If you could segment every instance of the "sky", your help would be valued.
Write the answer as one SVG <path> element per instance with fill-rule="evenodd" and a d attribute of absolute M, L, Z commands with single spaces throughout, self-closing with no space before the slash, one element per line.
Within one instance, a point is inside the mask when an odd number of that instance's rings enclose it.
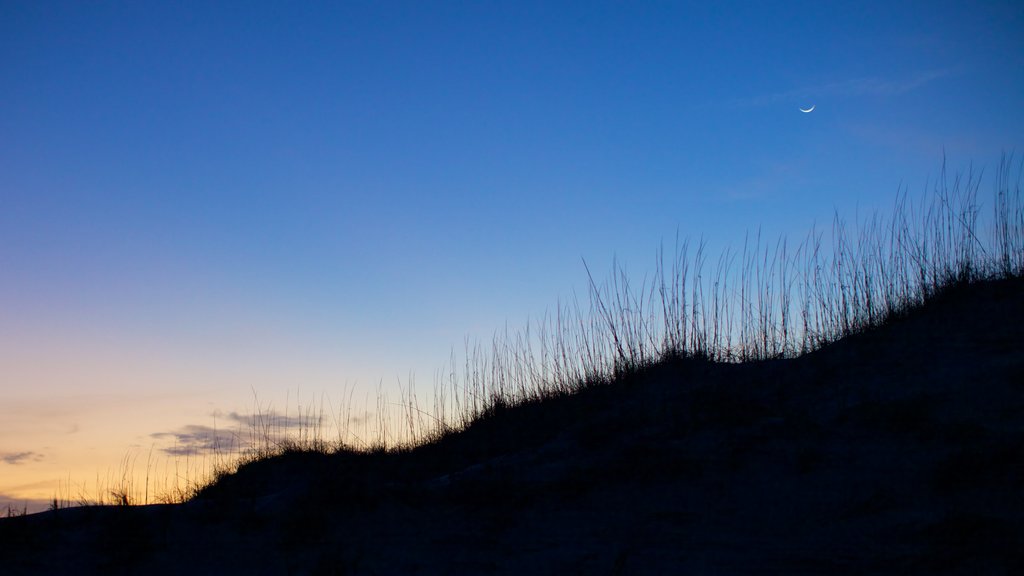
<path fill-rule="evenodd" d="M 747 230 L 801 237 L 834 217 L 888 210 L 900 190 L 924 194 L 946 158 L 949 170 L 993 172 L 1003 153 L 1024 154 L 1024 7 L 1018 2 L 302 2 L 0 2 L 0 501 L 37 507 L 60 492 L 71 497 L 127 467 L 194 445 L 198 433 L 241 426 L 254 411 L 299 411 L 302 403 L 335 409 L 347 401 L 372 405 L 381 391 L 393 398 L 413 381 L 426 391 L 454 348 L 540 316 L 588 285 L 583 261 L 600 276 L 615 259 L 632 273 L 651 272 L 658 246 L 679 236 L 705 240 L 711 249 L 740 244 Z"/>

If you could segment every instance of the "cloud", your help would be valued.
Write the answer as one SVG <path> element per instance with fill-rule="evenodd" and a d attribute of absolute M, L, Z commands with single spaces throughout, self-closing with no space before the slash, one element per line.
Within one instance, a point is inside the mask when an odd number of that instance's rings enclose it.
<path fill-rule="evenodd" d="M 186 425 L 172 431 L 149 434 L 153 439 L 173 441 L 173 445 L 161 448 L 164 453 L 173 456 L 192 456 L 204 454 L 221 454 L 245 451 L 256 446 L 278 443 L 286 439 L 294 432 L 307 432 L 314 433 L 322 423 L 317 416 L 298 416 L 278 414 L 275 410 L 254 414 L 233 412 L 220 416 L 228 421 L 227 426 Z"/>
<path fill-rule="evenodd" d="M 173 445 L 161 449 L 164 453 L 174 456 L 196 455 L 198 454 L 231 452 L 239 449 L 242 443 L 239 434 L 230 430 L 199 425 L 187 425 L 173 431 L 153 433 L 151 437 L 158 440 L 173 440 Z"/>
<path fill-rule="evenodd" d="M 303 416 L 292 416 L 282 415 L 274 411 L 267 412 L 269 413 L 251 414 L 240 414 L 236 412 L 232 412 L 226 415 L 227 419 L 242 425 L 258 429 L 270 428 L 283 429 L 299 429 L 310 426 L 316 422 L 316 418 Z"/>
<path fill-rule="evenodd" d="M 951 69 L 921 72 L 909 77 L 897 79 L 869 78 L 861 78 L 826 84 L 811 91 L 815 94 L 827 95 L 831 94 L 845 96 L 876 95 L 885 96 L 902 94 L 916 89 L 928 83 L 951 74 Z"/>
<path fill-rule="evenodd" d="M 12 465 L 19 465 L 28 461 L 37 462 L 44 459 L 44 455 L 31 451 L 24 451 L 26 452 L 12 453 L 0 453 L 0 461 Z"/>
<path fill-rule="evenodd" d="M 4 517 L 10 515 L 20 515 L 23 513 L 35 513 L 48 510 L 51 506 L 52 500 L 37 499 L 20 497 L 5 493 L 0 493 L 0 517 Z"/>
<path fill-rule="evenodd" d="M 870 96 L 891 96 L 900 95 L 917 89 L 934 81 L 954 74 L 954 69 L 941 69 L 920 72 L 906 77 L 896 78 L 867 77 L 855 78 L 816 85 L 775 93 L 734 100 L 733 104 L 737 106 L 765 106 L 781 102 L 803 101 L 811 98 Z"/>

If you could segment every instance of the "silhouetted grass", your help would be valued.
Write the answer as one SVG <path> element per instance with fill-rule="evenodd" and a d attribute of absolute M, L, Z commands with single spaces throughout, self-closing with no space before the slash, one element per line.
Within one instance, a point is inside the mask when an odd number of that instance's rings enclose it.
<path fill-rule="evenodd" d="M 27 505 L 25 505 L 21 508 L 18 508 L 11 503 L 8 503 L 5 510 L 3 514 L 0 514 L 0 517 L 13 518 L 27 515 L 28 513 Z"/>
<path fill-rule="evenodd" d="M 953 287 L 990 279 L 1020 276 L 1024 271 L 1024 204 L 1020 188 L 1022 164 L 1005 157 L 998 166 L 991 219 L 982 223 L 978 195 L 982 176 L 973 172 L 949 178 L 944 165 L 929 197 L 915 205 L 904 191 L 898 194 L 890 216 L 876 215 L 851 224 L 836 215 L 828 239 L 815 228 L 795 247 L 785 238 L 765 242 L 759 232 L 746 238 L 740 252 L 727 249 L 716 259 L 710 259 L 704 243 L 676 239 L 670 254 L 659 248 L 653 279 L 646 277 L 637 285 L 617 263 L 603 282 L 598 281 L 584 262 L 590 280 L 587 305 L 575 299 L 517 333 L 498 332 L 489 346 L 467 345 L 461 363 L 453 357 L 446 378 L 436 384 L 435 426 L 426 436 L 457 430 L 499 407 L 555 396 L 611 381 L 667 359 L 695 359 L 719 362 L 743 362 L 795 357 L 899 317 Z M 425 436 L 410 426 L 414 441 Z"/>

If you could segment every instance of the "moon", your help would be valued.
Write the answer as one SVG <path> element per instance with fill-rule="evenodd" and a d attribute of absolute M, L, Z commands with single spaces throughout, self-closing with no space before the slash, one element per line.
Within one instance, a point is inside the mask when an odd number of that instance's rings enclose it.
<path fill-rule="evenodd" d="M 812 105 L 811 107 L 807 109 L 799 108 L 800 111 L 804 113 L 809 113 L 813 111 L 815 107 L 815 105 Z"/>

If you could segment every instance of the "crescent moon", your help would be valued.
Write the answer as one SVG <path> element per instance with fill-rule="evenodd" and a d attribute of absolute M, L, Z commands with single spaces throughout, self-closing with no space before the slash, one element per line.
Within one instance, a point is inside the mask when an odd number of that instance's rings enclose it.
<path fill-rule="evenodd" d="M 809 113 L 813 111 L 815 107 L 815 105 L 812 105 L 811 107 L 807 109 L 799 108 L 800 111 L 804 113 Z"/>

